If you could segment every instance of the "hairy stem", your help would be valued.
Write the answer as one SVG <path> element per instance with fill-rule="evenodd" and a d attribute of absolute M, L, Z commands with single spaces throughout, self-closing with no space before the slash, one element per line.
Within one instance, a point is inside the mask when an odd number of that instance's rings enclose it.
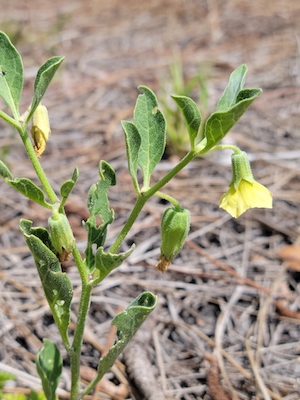
<path fill-rule="evenodd" d="M 129 231 L 133 225 L 139 214 L 147 200 L 163 187 L 165 185 L 193 159 L 197 154 L 196 152 L 190 151 L 179 163 L 160 180 L 153 186 L 146 191 L 141 193 L 137 200 L 135 205 L 128 219 L 120 233 L 111 247 L 109 251 L 114 254 L 118 249 L 127 235 Z"/>
<path fill-rule="evenodd" d="M 51 186 L 43 169 L 38 158 L 35 153 L 34 149 L 30 140 L 28 136 L 28 134 L 25 128 L 24 129 L 19 127 L 17 128 L 19 132 L 27 153 L 30 160 L 37 175 L 37 176 L 49 199 L 52 204 L 59 201 L 59 200 Z"/>
<path fill-rule="evenodd" d="M 75 400 L 79 399 L 79 392 L 80 370 L 80 363 L 81 349 L 83 338 L 85 323 L 88 312 L 90 305 L 90 300 L 91 296 L 92 286 L 87 284 L 82 284 L 82 289 L 78 312 L 78 316 L 76 326 L 72 347 L 73 352 L 70 356 L 71 366 L 71 390 L 70 399 Z"/>

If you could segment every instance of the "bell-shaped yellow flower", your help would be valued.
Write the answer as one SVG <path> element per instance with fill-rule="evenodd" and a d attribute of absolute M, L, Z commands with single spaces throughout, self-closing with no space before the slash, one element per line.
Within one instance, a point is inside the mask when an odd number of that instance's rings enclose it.
<path fill-rule="evenodd" d="M 248 160 L 247 155 L 244 151 L 240 153 L 235 153 L 232 157 L 232 164 L 233 178 L 228 190 L 221 198 L 220 203 L 220 207 L 228 212 L 232 217 L 237 218 L 250 208 L 272 208 L 272 196 L 268 189 L 254 180 L 251 170 L 250 164 Z"/>

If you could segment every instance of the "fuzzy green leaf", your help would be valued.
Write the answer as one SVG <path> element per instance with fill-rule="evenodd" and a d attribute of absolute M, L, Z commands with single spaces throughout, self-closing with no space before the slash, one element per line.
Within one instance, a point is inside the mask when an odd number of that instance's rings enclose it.
<path fill-rule="evenodd" d="M 77 181 L 79 174 L 77 166 L 74 170 L 73 174 L 71 179 L 64 182 L 61 187 L 60 192 L 60 193 L 64 200 L 65 201 L 68 197 L 73 188 Z"/>
<path fill-rule="evenodd" d="M 124 260 L 128 258 L 135 248 L 134 244 L 130 249 L 125 252 L 117 254 L 113 253 L 105 253 L 102 247 L 98 248 L 95 257 L 95 266 L 99 273 L 94 275 L 97 285 L 101 281 L 113 270 L 122 264 Z"/>
<path fill-rule="evenodd" d="M 108 224 L 112 223 L 114 216 L 113 210 L 109 208 L 109 203 L 107 195 L 108 190 L 110 186 L 114 186 L 116 184 L 116 180 L 115 173 L 112 167 L 106 162 L 102 160 L 99 165 L 99 171 L 100 179 L 97 184 L 93 185 L 90 190 L 88 196 L 88 208 L 91 215 L 100 215 L 102 219 L 103 223 Z"/>
<path fill-rule="evenodd" d="M 157 303 L 157 297 L 150 292 L 145 292 L 140 295 L 129 305 L 127 309 L 119 314 L 112 320 L 112 325 L 117 326 L 117 341 L 111 348 L 106 356 L 100 359 L 98 367 L 98 373 L 96 381 L 98 382 L 113 364 L 120 354 L 150 313 L 155 307 Z"/>
<path fill-rule="evenodd" d="M 51 208 L 51 205 L 46 202 L 44 194 L 42 190 L 29 179 L 27 178 L 17 178 L 13 179 L 6 179 L 6 181 L 9 185 L 13 187 L 25 196 L 39 204 L 45 207 L 50 208 Z"/>
<path fill-rule="evenodd" d="M 201 123 L 201 115 L 199 110 L 195 102 L 191 98 L 184 96 L 175 95 L 171 95 L 171 96 L 180 108 L 185 119 L 188 127 L 189 136 L 190 140 L 191 148 L 194 149 L 194 145 Z"/>
<path fill-rule="evenodd" d="M 145 189 L 149 188 L 151 175 L 155 167 L 161 159 L 165 149 L 166 141 L 166 122 L 163 114 L 157 107 L 158 105 L 156 96 L 150 89 L 144 86 L 139 86 L 139 88 L 145 92 L 139 95 L 136 104 L 134 112 L 134 123 L 141 137 L 141 143 L 138 155 L 138 163 L 142 170 L 144 179 L 143 185 Z"/>
<path fill-rule="evenodd" d="M 1 161 L 0 162 L 0 176 L 2 176 L 2 178 L 7 179 L 12 179 L 13 177 L 8 167 Z"/>
<path fill-rule="evenodd" d="M 31 228 L 32 221 L 21 219 L 20 224 L 20 228 L 25 238 L 27 244 L 34 258 L 37 268 L 43 287 L 44 292 L 56 323 L 65 342 L 69 341 L 67 332 L 70 320 L 70 306 L 73 295 L 73 291 L 71 282 L 66 274 L 61 272 L 61 266 L 56 256 L 53 251 L 53 247 L 47 230 L 43 228 Z"/>
<path fill-rule="evenodd" d="M 55 400 L 56 398 L 55 393 L 59 383 L 62 371 L 62 366 L 63 362 L 62 357 L 58 348 L 55 343 L 54 343 L 48 339 L 44 339 L 44 345 L 37 355 L 36 360 L 36 365 L 37 371 L 40 377 L 42 382 L 42 386 L 47 400 Z"/>
<path fill-rule="evenodd" d="M 34 112 L 39 104 L 56 72 L 58 68 L 64 59 L 64 57 L 56 56 L 47 60 L 38 70 L 34 85 L 34 94 L 29 113 L 26 119 L 25 124 L 26 125 L 32 116 Z"/>
<path fill-rule="evenodd" d="M 255 99 L 257 97 L 263 92 L 260 88 L 243 89 L 247 69 L 246 65 L 240 65 L 230 76 L 229 82 L 217 106 L 217 111 L 210 115 L 205 124 L 204 129 L 204 137 L 200 143 L 197 146 L 199 154 L 205 153 L 217 144 L 229 131 L 236 123 Z"/>
<path fill-rule="evenodd" d="M 226 112 L 215 112 L 207 119 L 204 130 L 204 138 L 198 145 L 201 149 L 202 145 L 203 147 L 199 154 L 205 153 L 218 143 L 229 131 L 237 122 L 254 100 L 257 97 L 261 94 L 262 90 L 260 89 L 245 89 L 242 94 L 238 96 L 238 103 Z"/>
<path fill-rule="evenodd" d="M 99 168 L 99 174 L 101 179 L 95 184 L 92 185 L 88 194 L 88 207 L 90 214 L 90 218 L 83 224 L 88 233 L 87 247 L 85 251 L 86 258 L 85 263 L 90 273 L 95 269 L 95 254 L 94 250 L 104 245 L 105 237 L 106 239 L 107 226 L 113 222 L 114 216 L 114 211 L 109 206 L 109 202 L 107 194 L 109 187 L 114 186 L 116 183 L 115 173 L 112 167 L 105 161 L 100 161 Z M 100 216 L 102 220 L 102 224 L 97 227 L 96 215 Z"/>
<path fill-rule="evenodd" d="M 23 85 L 23 65 L 22 60 L 20 55 L 8 37 L 4 32 L 0 31 L 0 95 L 7 104 L 11 109 L 14 117 L 17 121 L 19 118 L 19 103 L 22 91 Z"/>
<path fill-rule="evenodd" d="M 96 244 L 96 249 L 104 245 L 106 237 L 107 231 L 107 224 L 102 224 L 97 227 L 96 218 L 93 214 L 93 216 L 89 217 L 87 221 L 83 223 L 84 228 L 87 230 L 88 234 L 87 242 L 87 246 L 85 252 L 85 263 L 90 273 L 94 272 L 95 266 L 95 256 L 93 248 L 94 248 Z"/>
<path fill-rule="evenodd" d="M 217 108 L 217 112 L 222 112 L 227 111 L 234 106 L 237 102 L 237 98 L 239 93 L 243 88 L 246 75 L 247 71 L 247 66 L 244 64 L 242 64 L 231 73 L 228 84 L 224 91 L 222 96 L 218 103 Z"/>
<path fill-rule="evenodd" d="M 141 143 L 141 137 L 138 130 L 135 125 L 131 122 L 125 121 L 121 121 L 122 126 L 125 136 L 126 147 L 129 172 L 132 178 L 135 190 L 138 194 L 140 192 L 138 184 L 137 176 L 138 156 Z"/>

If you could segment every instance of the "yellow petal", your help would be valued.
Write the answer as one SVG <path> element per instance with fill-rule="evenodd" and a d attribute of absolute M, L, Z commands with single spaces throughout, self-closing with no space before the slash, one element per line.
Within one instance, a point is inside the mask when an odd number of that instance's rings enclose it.
<path fill-rule="evenodd" d="M 39 104 L 37 108 L 33 114 L 32 125 L 31 133 L 35 144 L 34 148 L 36 153 L 38 157 L 43 153 L 46 147 L 46 143 L 49 138 L 51 132 L 50 127 L 47 109 L 44 105 Z"/>
<path fill-rule="evenodd" d="M 232 184 L 226 193 L 221 197 L 220 206 L 222 209 L 226 210 L 229 214 L 235 218 L 237 218 L 244 213 L 247 209 L 252 208 L 272 208 L 272 196 L 268 189 L 262 185 L 255 181 L 251 183 L 245 180 L 242 180 L 236 190 Z"/>

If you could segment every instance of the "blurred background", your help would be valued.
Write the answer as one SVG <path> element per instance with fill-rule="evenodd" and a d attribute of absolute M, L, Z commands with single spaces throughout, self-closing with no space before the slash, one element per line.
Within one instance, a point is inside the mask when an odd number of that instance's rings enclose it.
<path fill-rule="evenodd" d="M 154 180 L 170 169 L 186 150 L 185 134 L 179 114 L 169 95 L 173 93 L 192 95 L 205 117 L 213 112 L 233 70 L 244 62 L 249 67 L 245 87 L 261 87 L 263 92 L 225 139 L 248 152 L 255 178 L 271 190 L 274 198 L 274 210 L 250 210 L 236 221 L 219 208 L 219 200 L 231 181 L 230 153 L 213 155 L 195 161 L 165 189 L 192 213 L 192 228 L 189 242 L 166 274 L 161 274 L 153 268 L 159 255 L 159 224 L 165 205 L 154 199 L 146 207 L 125 246 L 135 242 L 138 246 L 131 258 L 95 290 L 83 353 L 83 365 L 89 370 L 82 378 L 87 381 L 96 367 L 99 355 L 110 339 L 110 319 L 143 290 L 151 290 L 160 297 L 158 307 L 117 366 L 106 378 L 95 398 L 136 399 L 299 399 L 299 307 L 298 262 L 300 135 L 299 131 L 300 77 L 300 2 L 293 0 L 185 0 L 111 1 L 19 0 L 1 1 L 0 27 L 11 39 L 23 58 L 25 74 L 21 111 L 28 109 L 33 92 L 33 82 L 39 66 L 50 56 L 63 55 L 65 59 L 43 100 L 49 111 L 52 135 L 41 161 L 56 191 L 78 165 L 81 177 L 66 208 L 80 246 L 84 251 L 85 235 L 81 220 L 87 218 L 86 194 L 90 186 L 99 179 L 97 169 L 100 158 L 108 161 L 116 169 L 118 186 L 110 191 L 111 203 L 116 213 L 116 220 L 109 233 L 108 244 L 115 237 L 132 207 L 135 198 L 125 159 L 125 146 L 120 120 L 131 120 L 139 85 L 147 85 L 155 92 L 168 121 L 169 144 L 163 161 L 154 173 Z M 40 288 L 34 264 L 17 227 L 19 219 L 26 218 L 45 226 L 49 216 L 47 211 L 20 196 L 0 181 L 0 369 L 6 364 L 29 375 L 17 385 L 35 387 L 34 359 L 44 336 L 59 341 L 56 329 Z M 9 165 L 15 176 L 35 177 L 17 133 L 0 120 L 0 158 Z M 71 260 L 64 266 L 75 285 L 74 321 L 80 286 L 76 271 Z M 273 302 L 283 298 L 283 307 L 295 313 L 288 315 Z M 67 371 L 61 385 L 62 390 L 70 389 Z M 150 383 L 144 387 L 140 381 L 145 369 Z M 277 252 L 291 245 L 287 251 L 283 263 Z M 285 259 L 297 258 L 293 268 Z M 142 359 L 144 368 L 134 363 Z"/>

